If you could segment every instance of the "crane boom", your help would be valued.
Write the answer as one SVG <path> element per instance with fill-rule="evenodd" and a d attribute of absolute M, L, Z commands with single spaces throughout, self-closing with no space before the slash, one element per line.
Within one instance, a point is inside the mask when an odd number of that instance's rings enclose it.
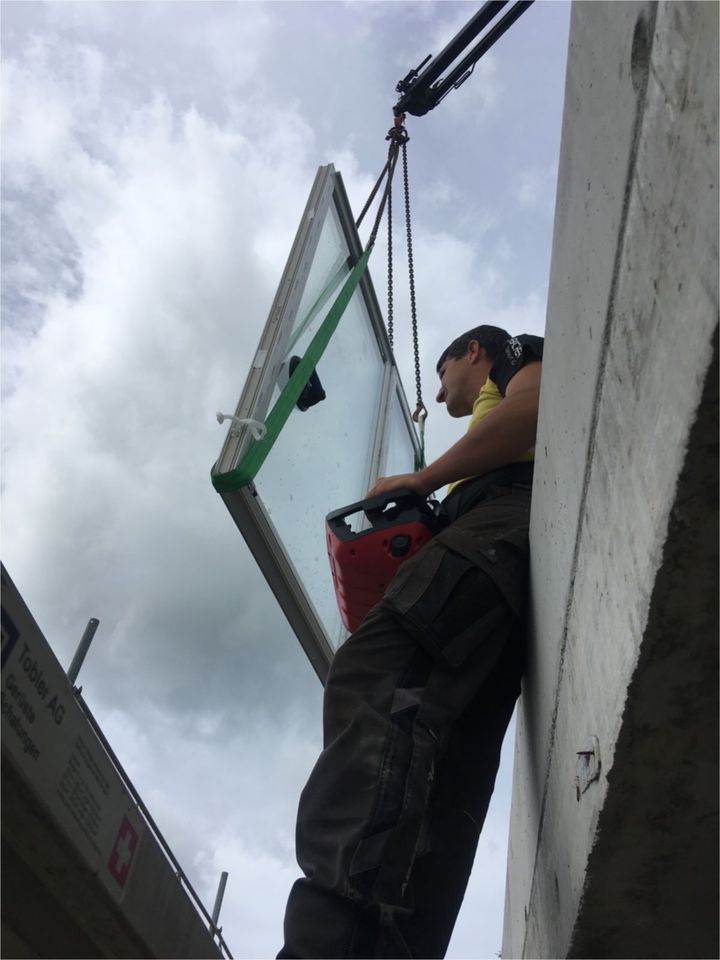
<path fill-rule="evenodd" d="M 488 0 L 480 9 L 434 59 L 430 55 L 416 68 L 408 73 L 396 86 L 396 91 L 402 95 L 392 110 L 397 117 L 404 112 L 420 117 L 432 109 L 453 89 L 457 89 L 471 74 L 475 64 L 526 10 L 535 0 L 518 0 L 503 17 L 495 23 L 464 58 L 443 78 L 442 73 L 453 64 L 463 51 L 494 19 L 509 0 Z"/>

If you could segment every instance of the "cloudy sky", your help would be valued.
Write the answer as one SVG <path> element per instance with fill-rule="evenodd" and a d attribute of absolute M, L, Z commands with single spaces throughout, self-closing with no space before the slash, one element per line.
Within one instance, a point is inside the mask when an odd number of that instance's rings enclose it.
<path fill-rule="evenodd" d="M 318 165 L 332 162 L 342 174 L 353 206 L 358 212 L 384 162 L 396 82 L 455 33 L 480 4 L 356 2 L 7 2 L 2 4 L 2 455 L 3 561 L 59 658 L 67 666 L 89 616 L 101 623 L 80 678 L 86 698 L 184 868 L 210 908 L 222 869 L 230 874 L 220 922 L 235 957 L 271 957 L 279 949 L 285 897 L 296 875 L 292 837 L 297 797 L 320 746 L 321 688 L 208 476 L 225 436 L 214 412 L 234 409 Z M 482 321 L 520 332 L 543 333 L 570 4 L 539 0 L 477 66 L 471 79 L 425 118 L 408 118 L 420 341 L 426 403 L 434 398 L 436 356 L 453 336 Z M 449 957 L 492 957 L 500 950 L 512 747 L 508 737 L 499 782 Z M 406 293 L 396 293 L 396 353 L 413 401 Z M 429 456 L 438 455 L 464 428 L 435 408 L 428 422 Z M 370 265 L 382 304 L 385 256 L 381 240 Z"/>

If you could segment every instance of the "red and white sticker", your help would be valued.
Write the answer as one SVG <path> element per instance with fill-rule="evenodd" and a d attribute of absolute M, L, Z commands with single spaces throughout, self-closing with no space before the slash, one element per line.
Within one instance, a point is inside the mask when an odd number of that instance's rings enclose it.
<path fill-rule="evenodd" d="M 139 835 L 127 817 L 124 816 L 108 862 L 109 872 L 121 888 L 125 887 L 139 839 Z"/>

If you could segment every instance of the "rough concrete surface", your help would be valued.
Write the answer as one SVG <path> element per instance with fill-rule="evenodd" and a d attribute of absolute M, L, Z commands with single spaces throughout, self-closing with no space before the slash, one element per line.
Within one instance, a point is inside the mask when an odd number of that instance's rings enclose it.
<path fill-rule="evenodd" d="M 707 679 L 716 642 L 706 605 L 715 603 L 715 581 L 706 575 L 713 551 L 699 529 L 716 506 L 717 486 L 708 488 L 707 421 L 714 401 L 703 387 L 714 379 L 713 336 L 717 326 L 717 6 L 693 2 L 608 4 L 583 2 L 573 6 L 551 277 L 533 514 L 533 652 L 519 712 L 503 950 L 504 957 L 709 956 L 716 928 L 699 889 L 716 890 L 717 872 L 707 860 L 695 860 L 699 878 L 693 886 L 682 881 L 698 852 L 691 840 L 715 821 L 708 799 L 714 781 L 702 751 L 700 735 L 717 729 L 717 681 Z M 596 744 L 601 774 L 577 800 L 578 753 Z M 674 523 L 686 488 L 695 490 L 684 536 Z M 678 873 L 661 880 L 659 859 Z M 674 783 L 675 802 L 657 795 Z M 692 603 L 679 603 L 693 583 Z M 659 846 L 659 823 L 669 840 Z M 631 735 L 634 723 L 649 736 Z M 692 789 L 684 771 L 693 767 Z"/>

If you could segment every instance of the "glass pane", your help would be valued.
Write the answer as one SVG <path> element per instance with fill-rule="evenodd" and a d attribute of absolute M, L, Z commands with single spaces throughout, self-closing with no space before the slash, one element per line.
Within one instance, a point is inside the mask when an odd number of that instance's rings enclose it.
<path fill-rule="evenodd" d="M 264 506 L 273 522 L 334 647 L 345 637 L 337 608 L 330 572 L 325 539 L 325 515 L 332 510 L 360 499 L 367 493 L 369 467 L 375 435 L 384 369 L 382 356 L 359 288 L 351 300 L 316 370 L 327 398 L 306 411 L 294 410 L 256 478 L 256 486 Z"/>
<path fill-rule="evenodd" d="M 312 264 L 295 319 L 286 351 L 286 359 L 294 353 L 301 356 L 328 311 L 342 283 L 350 272 L 347 246 L 334 204 L 331 204 L 324 222 Z"/>
<path fill-rule="evenodd" d="M 415 454 L 410 431 L 399 392 L 397 387 L 392 391 L 390 406 L 388 411 L 387 436 L 382 474 L 386 476 L 391 476 L 397 474 L 415 472 Z"/>

